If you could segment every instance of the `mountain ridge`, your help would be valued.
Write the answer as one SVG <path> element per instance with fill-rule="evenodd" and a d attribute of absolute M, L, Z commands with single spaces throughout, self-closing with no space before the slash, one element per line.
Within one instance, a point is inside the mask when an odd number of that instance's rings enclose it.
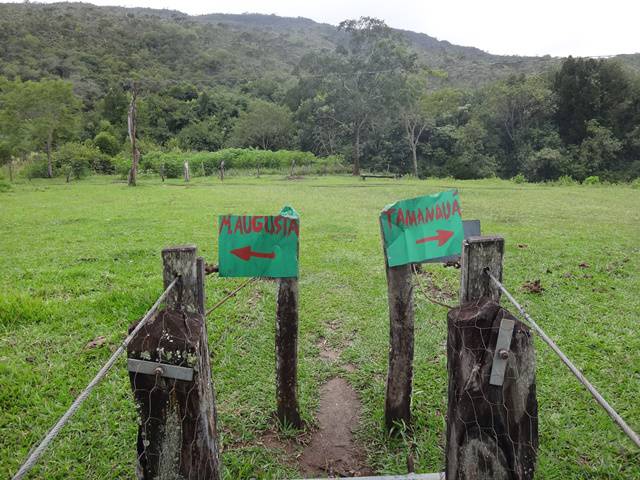
<path fill-rule="evenodd" d="M 193 16 L 176 10 L 98 6 L 87 3 L 20 4 L 0 2 L 0 75 L 24 80 L 57 77 L 72 80 L 79 94 L 89 103 L 100 97 L 109 86 L 133 78 L 144 79 L 151 89 L 168 83 L 189 82 L 202 87 L 221 85 L 236 88 L 266 78 L 285 84 L 293 82 L 296 65 L 305 54 L 335 49 L 343 35 L 335 26 L 303 17 L 287 17 L 259 14 L 227 14 L 215 13 Z M 433 87 L 446 86 L 477 87 L 512 74 L 541 74 L 553 70 L 562 61 L 561 57 L 536 57 L 495 55 L 474 47 L 460 46 L 422 33 L 395 29 L 418 55 L 422 63 L 434 70 L 446 72 L 446 78 L 433 79 Z M 629 68 L 640 71 L 640 53 L 615 56 Z"/>

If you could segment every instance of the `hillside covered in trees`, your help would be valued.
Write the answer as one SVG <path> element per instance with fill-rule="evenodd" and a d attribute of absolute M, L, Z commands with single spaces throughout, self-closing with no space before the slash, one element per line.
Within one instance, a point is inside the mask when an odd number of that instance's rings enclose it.
<path fill-rule="evenodd" d="M 156 171 L 178 161 L 180 151 L 217 151 L 227 147 L 302 151 L 329 158 L 332 165 L 340 158 L 356 172 L 363 168 L 421 175 L 451 175 L 461 178 L 523 175 L 531 181 L 551 180 L 567 174 L 579 180 L 595 175 L 612 180 L 628 180 L 640 176 L 640 55 L 626 55 L 610 60 L 537 57 L 495 56 L 471 47 L 456 46 L 419 33 L 393 30 L 374 18 L 345 21 L 338 28 L 306 19 L 253 14 L 189 16 L 175 11 L 105 7 L 70 3 L 50 4 L 0 4 L 0 163 L 23 167 L 27 175 L 81 175 L 88 169 L 107 173 L 128 168 L 127 117 L 133 83 L 137 84 L 140 147 L 143 155 L 157 160 L 145 164 Z"/>

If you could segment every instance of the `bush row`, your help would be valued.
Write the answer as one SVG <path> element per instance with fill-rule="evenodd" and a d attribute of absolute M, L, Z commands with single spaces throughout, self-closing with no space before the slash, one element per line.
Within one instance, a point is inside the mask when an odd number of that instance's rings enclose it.
<path fill-rule="evenodd" d="M 164 175 L 169 178 L 177 178 L 182 176 L 185 160 L 189 163 L 191 175 L 196 176 L 204 175 L 208 176 L 217 174 L 223 161 L 225 170 L 259 170 L 265 172 L 287 172 L 293 166 L 298 167 L 293 171 L 298 172 L 301 166 L 304 172 L 313 173 L 343 173 L 349 170 L 341 156 L 317 157 L 309 152 L 282 150 L 275 151 L 233 148 L 212 152 L 181 152 L 177 151 L 165 152 L 157 151 L 148 153 L 141 158 L 140 166 L 141 170 Z"/>
<path fill-rule="evenodd" d="M 189 162 L 191 176 L 216 175 L 223 161 L 226 170 L 256 170 L 263 173 L 287 173 L 294 164 L 294 173 L 344 173 L 350 171 L 341 156 L 318 157 L 309 152 L 283 150 L 273 151 L 233 148 L 211 152 L 152 151 L 142 154 L 139 167 L 141 173 L 153 173 L 171 178 L 182 177 L 184 161 Z M 69 143 L 61 146 L 54 155 L 53 166 L 55 175 L 79 178 L 87 173 L 110 174 L 116 173 L 126 177 L 131 166 L 131 156 L 123 152 L 111 158 L 92 144 Z M 26 178 L 47 177 L 46 156 L 37 153 L 23 169 Z"/>

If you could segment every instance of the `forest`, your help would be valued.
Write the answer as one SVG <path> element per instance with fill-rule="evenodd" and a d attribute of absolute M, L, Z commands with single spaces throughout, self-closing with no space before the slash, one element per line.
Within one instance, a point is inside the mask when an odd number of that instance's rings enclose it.
<path fill-rule="evenodd" d="M 611 59 L 496 57 L 468 47 L 459 47 L 421 35 L 395 30 L 373 17 L 344 21 L 336 28 L 307 20 L 255 15 L 189 17 L 178 12 L 110 8 L 79 4 L 15 5 L 0 5 L 0 161 L 10 178 L 66 176 L 68 181 L 92 173 L 126 174 L 131 165 L 131 148 L 127 134 L 127 118 L 133 88 L 137 89 L 138 142 L 142 170 L 179 177 L 184 159 L 190 159 L 195 175 L 213 175 L 222 160 L 231 168 L 286 169 L 294 162 L 324 172 L 381 171 L 425 177 L 485 178 L 495 176 L 539 183 L 567 177 L 576 181 L 632 181 L 640 176 L 640 79 L 634 55 Z"/>

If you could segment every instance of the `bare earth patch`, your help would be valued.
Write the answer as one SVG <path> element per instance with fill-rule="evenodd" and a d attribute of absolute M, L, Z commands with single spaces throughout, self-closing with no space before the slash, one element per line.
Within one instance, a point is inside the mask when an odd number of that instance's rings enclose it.
<path fill-rule="evenodd" d="M 353 432 L 358 424 L 360 412 L 360 402 L 355 391 L 348 382 L 340 377 L 331 379 L 320 388 L 320 404 L 318 416 L 319 429 L 313 433 L 310 441 L 300 457 L 299 462 L 301 470 L 306 477 L 313 476 L 327 476 L 335 477 L 368 475 L 373 472 L 364 464 L 365 458 L 364 452 L 354 443 Z"/>

